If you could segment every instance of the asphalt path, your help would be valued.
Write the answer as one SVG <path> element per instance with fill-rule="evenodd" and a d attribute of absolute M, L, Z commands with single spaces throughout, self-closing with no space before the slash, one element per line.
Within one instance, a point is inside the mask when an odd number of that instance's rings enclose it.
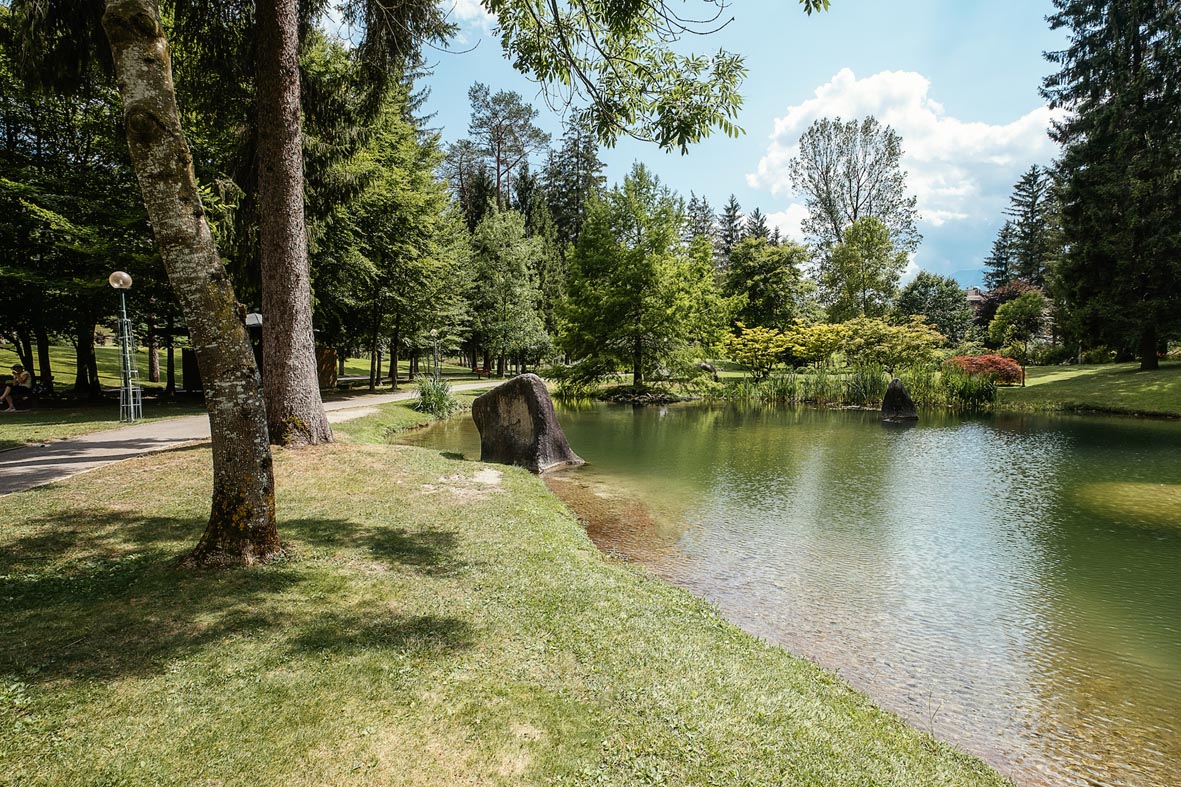
<path fill-rule="evenodd" d="M 211 437 L 207 414 L 146 422 L 92 433 L 75 438 L 28 446 L 0 452 L 0 496 L 33 488 L 116 462 L 155 452 L 206 441 Z M 381 394 L 368 394 L 325 402 L 324 407 L 332 424 L 374 414 L 378 405 L 415 398 L 418 392 L 412 390 Z M 476 390 L 489 387 L 490 382 L 474 382 L 451 386 L 453 391 Z"/>

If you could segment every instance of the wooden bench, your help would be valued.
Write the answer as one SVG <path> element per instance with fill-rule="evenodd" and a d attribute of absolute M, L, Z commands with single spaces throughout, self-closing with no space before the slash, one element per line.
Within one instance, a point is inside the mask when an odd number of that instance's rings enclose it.
<path fill-rule="evenodd" d="M 486 367 L 474 370 L 477 377 L 479 379 L 487 377 L 490 378 L 493 372 L 491 368 Z"/>

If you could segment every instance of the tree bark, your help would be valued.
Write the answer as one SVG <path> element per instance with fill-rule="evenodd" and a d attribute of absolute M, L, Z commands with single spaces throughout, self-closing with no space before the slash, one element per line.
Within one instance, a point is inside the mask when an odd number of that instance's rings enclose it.
<path fill-rule="evenodd" d="M 176 391 L 175 380 L 175 369 L 174 350 L 175 340 L 174 325 L 172 317 L 168 317 L 166 324 L 167 333 L 166 340 L 166 384 L 164 392 L 166 397 L 174 396 Z"/>
<path fill-rule="evenodd" d="M 76 373 L 74 389 L 74 396 L 80 398 L 95 399 L 101 397 L 101 386 L 97 377 L 94 344 L 94 320 L 87 314 L 82 314 L 76 324 Z"/>
<path fill-rule="evenodd" d="M 103 23 L 112 48 L 131 157 L 166 271 L 186 318 L 204 386 L 212 436 L 213 484 L 210 519 L 199 543 L 183 562 L 188 565 L 251 564 L 271 557 L 281 551 L 275 520 L 273 468 L 259 375 L 244 324 L 245 308 L 237 303 L 204 214 L 192 166 L 192 157 L 180 124 L 173 84 L 169 52 L 155 0 L 107 0 Z"/>
<path fill-rule="evenodd" d="M 36 368 L 34 364 L 34 360 L 31 337 L 25 329 L 19 329 L 13 333 L 14 342 L 16 353 L 20 362 L 32 378 L 36 373 Z"/>
<path fill-rule="evenodd" d="M 158 383 L 160 380 L 159 345 L 158 336 L 152 323 L 148 324 L 147 348 L 148 370 L 148 378 L 149 382 Z"/>
<path fill-rule="evenodd" d="M 1140 371 L 1150 371 L 1159 369 L 1157 333 L 1154 325 L 1148 325 L 1142 330 L 1140 338 Z"/>
<path fill-rule="evenodd" d="M 639 388 L 644 385 L 642 339 L 637 335 L 634 340 L 633 349 L 633 387 Z"/>
<path fill-rule="evenodd" d="M 310 280 L 304 206 L 297 0 L 260 0 L 257 4 L 257 92 L 259 233 L 263 323 L 263 381 L 269 431 L 273 443 L 284 445 L 329 443 L 332 438 L 319 390 L 312 319 Z"/>
<path fill-rule="evenodd" d="M 34 334 L 37 345 L 39 381 L 47 393 L 52 393 L 54 388 L 50 354 L 50 345 L 47 331 L 43 322 L 38 322 L 34 327 Z"/>

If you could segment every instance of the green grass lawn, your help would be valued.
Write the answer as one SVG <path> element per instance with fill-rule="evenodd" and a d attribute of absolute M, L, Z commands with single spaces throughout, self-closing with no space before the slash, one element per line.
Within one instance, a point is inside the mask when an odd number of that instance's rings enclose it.
<path fill-rule="evenodd" d="M 109 785 L 620 785 L 1006 785 L 996 772 L 884 713 L 833 675 L 739 631 L 707 604 L 635 568 L 604 558 L 540 480 L 519 469 L 452 460 L 426 449 L 356 442 L 276 453 L 280 526 L 290 557 L 263 567 L 226 571 L 178 571 L 175 560 L 198 540 L 208 508 L 209 450 L 199 446 L 153 455 L 0 500 L 0 781 L 24 787 Z M 354 422 L 346 430 L 356 439 L 379 430 Z"/>
<path fill-rule="evenodd" d="M 1137 363 L 1076 366 L 1028 367 L 1026 388 L 1007 387 L 1000 390 L 999 406 L 1008 409 L 1083 410 L 1128 414 L 1181 416 L 1181 361 L 1164 361 L 1158 371 L 1140 372 Z"/>

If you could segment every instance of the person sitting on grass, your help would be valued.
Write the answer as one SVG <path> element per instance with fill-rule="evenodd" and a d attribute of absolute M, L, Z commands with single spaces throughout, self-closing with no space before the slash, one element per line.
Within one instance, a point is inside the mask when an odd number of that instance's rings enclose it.
<path fill-rule="evenodd" d="M 10 384 L 6 386 L 3 393 L 0 397 L 0 404 L 7 403 L 8 407 L 0 412 L 16 412 L 14 395 L 28 396 L 31 392 L 30 385 L 30 375 L 21 364 L 16 364 L 11 367 L 13 374 Z"/>

